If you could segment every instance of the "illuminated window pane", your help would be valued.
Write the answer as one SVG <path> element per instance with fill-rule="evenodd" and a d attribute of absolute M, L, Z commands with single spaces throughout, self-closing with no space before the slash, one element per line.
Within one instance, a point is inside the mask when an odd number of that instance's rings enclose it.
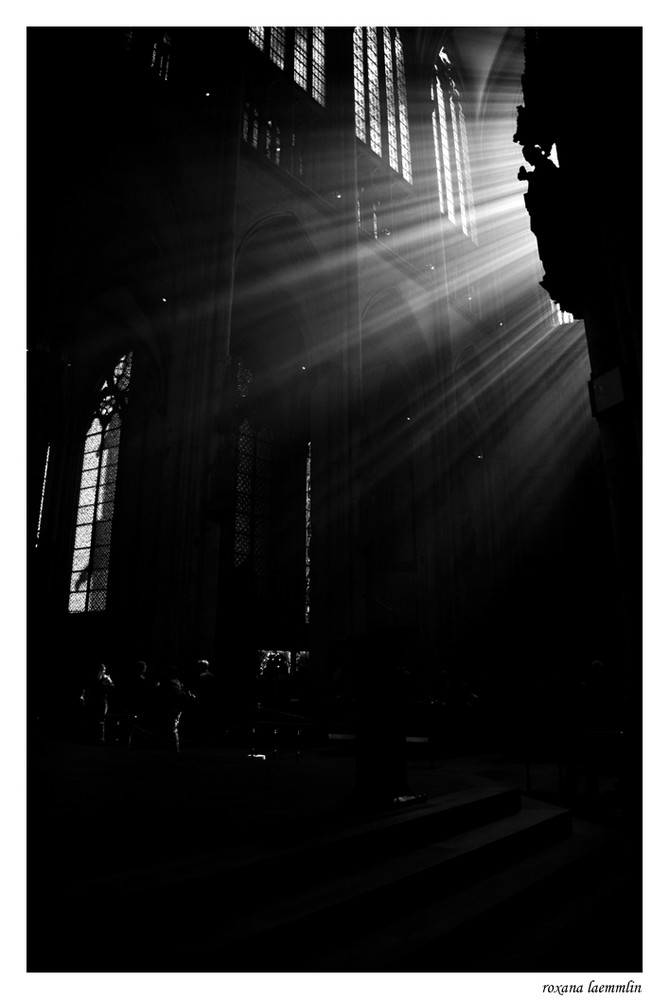
<path fill-rule="evenodd" d="M 88 604 L 88 611 L 103 611 L 106 606 L 106 590 L 92 590 L 89 595 Z"/>
<path fill-rule="evenodd" d="M 412 179 L 411 157 L 410 150 L 408 117 L 406 84 L 404 62 L 404 56 L 400 37 L 396 28 L 395 41 L 398 102 L 400 130 L 402 173 L 406 180 L 411 183 Z"/>
<path fill-rule="evenodd" d="M 552 325 L 557 326 L 564 325 L 575 322 L 573 314 L 561 310 L 560 306 L 552 300 L 550 304 L 551 310 Z"/>
<path fill-rule="evenodd" d="M 381 31 L 382 46 L 380 51 L 378 40 L 378 29 L 373 27 L 357 27 L 354 31 L 353 43 L 354 65 L 354 92 L 356 135 L 361 140 L 368 143 L 375 154 L 387 159 L 390 167 L 411 183 L 412 177 L 406 85 L 402 44 L 398 29 L 385 27 Z M 385 115 L 382 114 L 382 96 L 385 104 Z"/>
<path fill-rule="evenodd" d="M 466 124 L 459 92 L 454 83 L 450 61 L 443 49 L 440 54 L 441 66 L 435 65 L 435 75 L 431 92 L 434 104 L 433 113 L 433 130 L 440 205 L 440 212 L 445 215 L 476 243 L 477 237 L 472 180 Z"/>
<path fill-rule="evenodd" d="M 381 112 L 379 82 L 379 72 L 376 28 L 368 27 L 366 32 L 367 38 L 368 91 L 369 137 L 369 142 L 372 149 L 380 157 L 382 153 L 381 130 Z"/>
<path fill-rule="evenodd" d="M 90 545 L 85 549 L 75 549 L 72 564 L 72 570 L 75 575 L 76 576 L 86 569 L 89 561 Z"/>
<path fill-rule="evenodd" d="M 308 33 L 306 28 L 298 26 L 295 31 L 294 64 L 294 81 L 302 88 L 307 90 L 308 80 Z"/>
<path fill-rule="evenodd" d="M 86 594 L 71 593 L 69 601 L 69 611 L 74 613 L 86 611 Z"/>
<path fill-rule="evenodd" d="M 263 52 L 264 47 L 264 27 L 249 27 L 249 40 Z"/>
<path fill-rule="evenodd" d="M 126 406 L 133 354 L 129 353 L 119 360 L 110 377 L 101 382 L 97 409 L 85 438 L 72 560 L 68 611 L 73 612 L 104 610 L 106 601 L 121 425 L 121 411 Z"/>
<path fill-rule="evenodd" d="M 464 114 L 461 106 L 459 104 L 459 114 L 458 119 L 460 144 L 465 200 L 464 211 L 467 221 L 467 230 L 464 225 L 464 232 L 468 233 L 476 244 L 476 227 L 474 213 L 474 199 L 473 195 L 468 142 Z"/>
<path fill-rule="evenodd" d="M 91 543 L 92 535 L 92 524 L 89 523 L 78 527 L 75 536 L 75 552 L 83 547 L 88 552 Z"/>
<path fill-rule="evenodd" d="M 312 30 L 313 34 L 312 41 L 312 95 L 315 100 L 321 104 L 325 104 L 325 31 L 323 27 L 314 27 Z"/>
<path fill-rule="evenodd" d="M 293 31 L 292 69 L 294 82 L 313 97 L 319 104 L 325 105 L 325 29 L 321 27 L 296 27 Z M 249 40 L 260 50 L 267 53 L 272 61 L 282 70 L 291 68 L 291 53 L 289 49 L 287 67 L 287 29 L 282 27 L 249 27 Z M 245 141 L 253 143 L 249 133 L 249 125 L 247 121 L 243 127 Z"/>
<path fill-rule="evenodd" d="M 460 223 L 464 233 L 467 235 L 468 230 L 467 225 L 467 217 L 464 211 L 464 183 L 461 151 L 456 104 L 453 95 L 450 95 L 449 101 L 456 168 L 456 173 L 460 211 Z"/>
<path fill-rule="evenodd" d="M 91 524 L 94 518 L 95 506 L 80 506 L 77 513 L 77 525 L 84 524 Z"/>
<path fill-rule="evenodd" d="M 383 27 L 384 47 L 385 81 L 387 114 L 387 131 L 389 158 L 390 165 L 395 171 L 399 170 L 397 129 L 394 80 L 393 75 L 393 62 L 391 36 L 389 28 Z"/>
<path fill-rule="evenodd" d="M 88 452 L 84 454 L 82 470 L 82 482 L 85 474 L 91 470 L 96 468 L 98 459 L 97 450 L 92 452 Z"/>
<path fill-rule="evenodd" d="M 366 120 L 365 78 L 363 37 L 363 27 L 356 27 L 354 33 L 354 88 L 356 133 L 358 138 L 363 141 L 367 141 Z"/>
<path fill-rule="evenodd" d="M 431 97 L 433 105 L 432 119 L 432 123 L 434 150 L 438 181 L 438 191 L 440 210 L 440 214 L 445 214 L 444 185 L 444 172 L 442 160 L 442 153 L 440 141 L 437 107 L 437 96 L 435 83 L 431 88 Z"/>
<path fill-rule="evenodd" d="M 281 27 L 272 27 L 270 30 L 270 41 L 269 52 L 271 60 L 281 69 L 284 69 L 285 59 L 285 28 Z"/>
<path fill-rule="evenodd" d="M 433 116 L 433 122 L 436 146 L 436 160 L 440 193 L 441 210 L 444 214 L 446 206 L 446 214 L 451 222 L 456 222 L 456 216 L 452 172 L 452 152 L 449 137 L 449 125 L 447 117 L 444 92 L 441 80 L 437 77 L 434 84 L 434 92 L 436 100 Z"/>
<path fill-rule="evenodd" d="M 95 452 L 99 452 L 102 435 L 102 428 L 100 423 L 96 417 L 92 424 L 85 445 L 85 453 Z"/>

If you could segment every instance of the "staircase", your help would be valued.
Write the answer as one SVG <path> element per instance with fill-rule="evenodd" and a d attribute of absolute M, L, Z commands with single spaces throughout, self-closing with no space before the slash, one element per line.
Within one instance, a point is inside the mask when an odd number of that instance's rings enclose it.
<path fill-rule="evenodd" d="M 116 967 L 129 971 L 239 972 L 481 971 L 481 947 L 493 927 L 513 927 L 518 915 L 556 891 L 578 882 L 608 841 L 604 830 L 574 821 L 567 810 L 522 797 L 516 787 L 475 787 L 400 807 L 382 815 L 341 817 L 338 828 L 299 846 L 244 849 L 159 868 L 96 888 L 106 901 L 105 912 L 114 934 Z M 98 924 L 82 951 L 97 972 L 105 969 L 104 931 Z"/>

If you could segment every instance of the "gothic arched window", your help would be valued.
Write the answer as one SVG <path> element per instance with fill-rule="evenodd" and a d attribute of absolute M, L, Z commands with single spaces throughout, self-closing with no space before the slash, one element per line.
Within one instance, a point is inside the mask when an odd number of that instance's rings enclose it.
<path fill-rule="evenodd" d="M 101 379 L 94 413 L 85 438 L 79 493 L 68 607 L 69 612 L 103 611 L 106 607 L 112 528 L 116 488 L 122 413 L 127 403 L 133 352 L 129 352 Z"/>
<path fill-rule="evenodd" d="M 477 237 L 468 143 L 465 120 L 460 93 L 456 84 L 451 63 L 443 47 L 435 64 L 431 95 L 433 106 L 432 121 L 440 207 L 440 212 L 477 244 Z"/>
<path fill-rule="evenodd" d="M 404 58 L 402 42 L 397 28 L 355 27 L 354 32 L 354 83 L 356 136 L 370 147 L 372 151 L 387 162 L 390 167 L 411 183 L 412 174 Z"/>

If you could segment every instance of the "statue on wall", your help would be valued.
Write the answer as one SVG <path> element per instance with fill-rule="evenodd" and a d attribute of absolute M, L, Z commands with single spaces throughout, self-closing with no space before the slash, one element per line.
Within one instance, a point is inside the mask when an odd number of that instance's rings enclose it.
<path fill-rule="evenodd" d="M 545 275 L 540 284 L 562 309 L 575 315 L 581 314 L 580 279 L 574 263 L 579 249 L 575 246 L 568 223 L 570 216 L 569 195 L 560 169 L 553 161 L 546 150 L 536 143 L 529 143 L 523 146 L 523 154 L 532 171 L 522 164 L 517 175 L 519 181 L 528 181 L 528 189 L 524 196 L 525 203 L 530 219 L 530 227 L 537 240 L 539 256 L 545 269 Z"/>

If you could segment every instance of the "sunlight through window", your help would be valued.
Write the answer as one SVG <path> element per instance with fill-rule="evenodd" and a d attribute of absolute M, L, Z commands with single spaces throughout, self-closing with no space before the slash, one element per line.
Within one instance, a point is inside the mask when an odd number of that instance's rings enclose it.
<path fill-rule="evenodd" d="M 121 414 L 127 403 L 132 360 L 132 352 L 121 358 L 108 377 L 104 378 L 101 384 L 95 414 L 87 432 L 84 446 L 70 583 L 68 610 L 72 612 L 102 611 L 106 608 L 111 546 L 111 539 L 116 489 L 121 427 Z"/>

